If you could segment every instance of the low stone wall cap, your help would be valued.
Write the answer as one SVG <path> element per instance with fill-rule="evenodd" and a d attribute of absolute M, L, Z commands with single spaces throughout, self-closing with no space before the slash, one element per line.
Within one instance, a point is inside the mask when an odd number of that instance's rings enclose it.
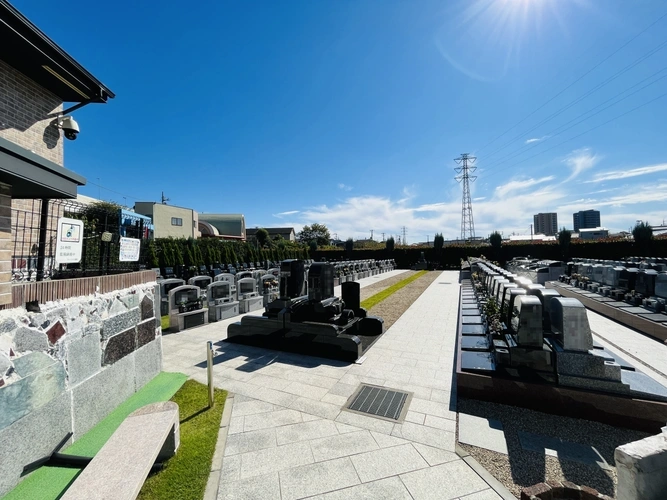
<path fill-rule="evenodd" d="M 172 401 L 166 401 L 162 402 L 159 402 L 146 405 L 136 410 L 129 415 L 129 417 L 170 411 L 174 411 L 178 412 L 179 409 L 178 404 Z"/>

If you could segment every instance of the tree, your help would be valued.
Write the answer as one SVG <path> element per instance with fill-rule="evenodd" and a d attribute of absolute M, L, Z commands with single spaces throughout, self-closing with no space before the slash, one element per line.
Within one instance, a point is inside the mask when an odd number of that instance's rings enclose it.
<path fill-rule="evenodd" d="M 558 236 L 558 242 L 563 258 L 567 258 L 569 254 L 569 247 L 571 242 L 571 238 L 572 232 L 564 227 L 558 233 L 557 238 Z"/>
<path fill-rule="evenodd" d="M 205 264 L 204 258 L 199 244 L 194 240 L 193 240 L 192 244 L 193 250 L 192 250 L 194 262 L 192 263 L 196 266 L 206 265 Z"/>
<path fill-rule="evenodd" d="M 648 252 L 653 235 L 653 230 L 649 223 L 643 221 L 639 221 L 635 226 L 632 231 L 633 237 L 636 245 L 641 253 L 645 253 Z"/>
<path fill-rule="evenodd" d="M 352 255 L 353 250 L 354 246 L 354 241 L 352 238 L 348 238 L 345 243 L 345 249 L 348 256 L 349 257 L 353 256 Z"/>
<path fill-rule="evenodd" d="M 152 268 L 156 268 L 160 267 L 159 262 L 156 246 L 154 240 L 149 240 L 147 244 L 146 259 L 147 267 Z"/>
<path fill-rule="evenodd" d="M 442 234 L 440 233 L 436 233 L 434 237 L 434 249 L 435 249 L 438 254 L 442 249 L 444 245 L 444 238 Z"/>
<path fill-rule="evenodd" d="M 191 248 L 190 245 L 186 244 L 185 249 L 185 257 L 184 261 L 186 266 L 189 267 L 196 265 L 194 256 Z"/>
<path fill-rule="evenodd" d="M 395 241 L 393 237 L 389 237 L 386 241 L 386 249 L 390 252 L 392 252 L 394 249 L 395 245 Z"/>
<path fill-rule="evenodd" d="M 267 244 L 269 240 L 269 234 L 267 230 L 263 228 L 261 228 L 256 231 L 255 237 L 260 247 L 265 247 Z"/>
<path fill-rule="evenodd" d="M 179 266 L 184 265 L 184 261 L 183 250 L 182 245 L 177 244 L 176 240 L 170 239 L 170 243 L 173 259 L 174 265 Z"/>
<path fill-rule="evenodd" d="M 310 252 L 314 252 L 317 250 L 318 246 L 316 241 L 314 240 L 313 240 L 308 243 L 308 250 L 309 248 Z"/>
<path fill-rule="evenodd" d="M 234 248 L 231 248 L 229 254 L 230 262 L 233 266 L 237 266 L 238 263 L 239 265 L 239 261 L 235 251 Z"/>
<path fill-rule="evenodd" d="M 496 251 L 500 250 L 502 243 L 502 238 L 501 234 L 497 231 L 495 231 L 490 235 L 489 240 L 492 248 Z"/>
<path fill-rule="evenodd" d="M 316 241 L 317 245 L 321 247 L 329 245 L 331 237 L 328 229 L 324 224 L 314 223 L 309 226 L 307 225 L 303 226 L 302 230 L 297 235 L 297 240 L 301 243 L 308 244 L 312 241 Z"/>

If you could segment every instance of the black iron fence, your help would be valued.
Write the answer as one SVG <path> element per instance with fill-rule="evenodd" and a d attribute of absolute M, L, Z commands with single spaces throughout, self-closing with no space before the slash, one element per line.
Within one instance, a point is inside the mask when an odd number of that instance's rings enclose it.
<path fill-rule="evenodd" d="M 110 203 L 85 204 L 72 200 L 18 200 L 12 206 L 12 281 L 17 282 L 108 275 L 141 270 L 151 233 L 150 219 L 121 209 Z M 75 252 L 63 252 L 62 241 L 68 241 L 75 247 Z M 126 260 L 135 258 L 126 249 L 135 250 L 139 246 L 139 260 Z M 60 246 L 58 239 L 58 227 L 61 226 Z M 75 219 L 75 223 L 67 225 L 67 219 Z M 76 262 L 66 262 L 70 260 L 77 260 L 80 251 L 80 259 Z M 138 241 L 120 240 L 130 238 Z M 121 257 L 121 245 L 124 251 Z"/>

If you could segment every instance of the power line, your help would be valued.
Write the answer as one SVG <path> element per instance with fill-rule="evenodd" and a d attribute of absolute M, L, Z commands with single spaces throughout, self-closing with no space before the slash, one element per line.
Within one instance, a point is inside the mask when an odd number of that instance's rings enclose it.
<path fill-rule="evenodd" d="M 550 98 L 545 102 L 518 122 L 498 136 L 483 146 L 477 151 L 479 152 L 483 150 L 508 133 L 508 132 L 524 122 L 529 118 L 542 109 L 577 83 L 627 46 L 667 16 L 667 12 L 661 16 L 641 31 L 635 35 L 601 61 L 592 67 L 582 75 L 563 89 Z"/>
<path fill-rule="evenodd" d="M 543 145 L 544 142 L 563 133 L 571 129 L 606 110 L 614 106 L 644 89 L 654 84 L 667 77 L 667 74 L 660 77 L 610 104 L 580 120 L 579 119 L 592 112 L 601 106 L 612 101 L 623 94 L 660 73 L 666 71 L 667 67 L 665 67 L 630 87 L 572 119 L 547 133 L 549 137 L 537 143 L 530 145 L 525 145 L 502 157 L 493 164 L 497 166 L 521 155 L 530 150 Z"/>
<path fill-rule="evenodd" d="M 525 136 L 542 125 L 550 121 L 595 92 L 599 90 L 619 77 L 663 48 L 667 45 L 667 40 L 665 40 L 649 52 L 617 72 L 579 97 L 559 109 L 535 125 L 530 129 L 521 133 L 508 141 L 498 148 L 485 157 L 490 157 L 502 150 L 515 141 Z"/>
<path fill-rule="evenodd" d="M 536 157 L 564 144 L 580 137 L 588 133 L 612 122 L 619 118 L 620 118 L 652 103 L 666 96 L 667 96 L 667 92 L 666 92 L 648 101 L 629 110 L 606 121 L 583 132 L 559 143 L 549 148 L 517 162 L 512 165 L 517 165 Z M 492 174 L 488 177 L 500 173 L 497 171 Z"/>
<path fill-rule="evenodd" d="M 90 181 L 86 181 L 88 185 L 92 185 L 104 190 L 121 196 L 122 197 L 130 198 L 133 199 L 138 200 L 141 199 L 133 196 L 132 196 L 116 191 L 113 190 L 99 184 Z M 101 196 L 101 191 L 99 194 L 100 198 Z"/>

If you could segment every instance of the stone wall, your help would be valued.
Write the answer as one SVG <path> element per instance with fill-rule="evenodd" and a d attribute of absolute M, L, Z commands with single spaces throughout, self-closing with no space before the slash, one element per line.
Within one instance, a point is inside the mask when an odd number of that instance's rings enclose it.
<path fill-rule="evenodd" d="M 0 311 L 0 497 L 19 483 L 23 466 L 51 453 L 56 445 L 71 431 L 75 441 L 93 427 L 115 408 L 159 373 L 162 366 L 161 330 L 159 316 L 159 289 L 154 282 L 102 295 L 98 294 L 42 304 L 39 312 L 30 312 L 23 308 Z"/>

